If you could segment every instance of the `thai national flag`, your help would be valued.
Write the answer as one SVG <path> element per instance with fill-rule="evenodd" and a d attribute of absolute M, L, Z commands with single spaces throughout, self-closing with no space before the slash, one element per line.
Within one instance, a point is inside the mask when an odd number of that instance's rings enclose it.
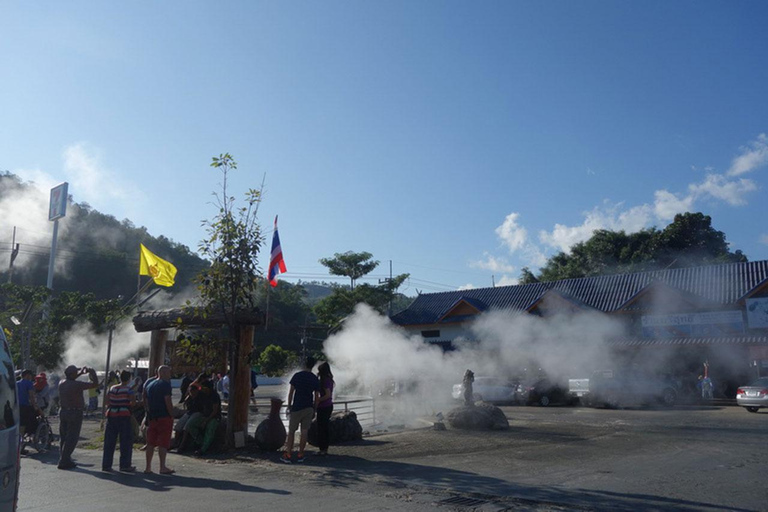
<path fill-rule="evenodd" d="M 278 232 L 277 221 L 277 216 L 275 216 L 274 229 L 271 252 L 271 257 L 268 272 L 268 279 L 272 287 L 276 287 L 278 283 L 277 280 L 277 275 L 280 273 L 284 273 L 287 271 L 283 256 Z"/>

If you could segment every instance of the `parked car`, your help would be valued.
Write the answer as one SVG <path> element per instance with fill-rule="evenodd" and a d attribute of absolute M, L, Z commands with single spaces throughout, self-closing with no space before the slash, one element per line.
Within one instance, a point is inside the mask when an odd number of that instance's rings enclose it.
<path fill-rule="evenodd" d="M 620 407 L 628 405 L 646 405 L 657 403 L 670 407 L 676 403 L 677 397 L 677 391 L 673 383 L 667 379 L 647 374 L 628 372 L 617 373 L 610 370 L 595 371 L 589 379 L 569 379 L 569 391 L 572 396 L 577 397 L 586 405 L 614 407 Z"/>
<path fill-rule="evenodd" d="M 19 413 L 14 368 L 9 346 L 2 327 L 0 325 L 0 406 L 4 410 L 0 416 L 0 480 L 2 484 L 0 488 L 0 510 L 7 511 L 16 510 L 18 496 L 20 467 Z"/>
<path fill-rule="evenodd" d="M 540 379 L 532 385 L 527 387 L 527 395 L 526 404 L 532 405 L 548 406 L 552 404 L 563 404 L 572 405 L 578 400 L 571 395 L 567 389 L 556 383 L 554 383 L 548 379 Z"/>
<path fill-rule="evenodd" d="M 493 377 L 476 377 L 473 384 L 473 396 L 475 401 L 498 402 L 505 402 L 520 401 L 520 397 L 523 392 L 523 387 L 506 379 Z M 455 400 L 464 400 L 464 388 L 463 383 L 453 385 L 452 395 Z"/>
<path fill-rule="evenodd" d="M 758 379 L 748 386 L 740 386 L 737 390 L 736 399 L 738 405 L 746 408 L 748 412 L 756 413 L 759 409 L 768 407 L 768 377 L 764 377 Z"/>

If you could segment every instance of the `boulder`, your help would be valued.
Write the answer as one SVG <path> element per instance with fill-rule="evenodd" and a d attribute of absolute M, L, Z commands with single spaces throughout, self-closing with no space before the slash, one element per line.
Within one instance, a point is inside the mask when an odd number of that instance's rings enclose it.
<path fill-rule="evenodd" d="M 354 411 L 340 411 L 333 413 L 330 419 L 329 436 L 329 444 L 335 445 L 351 441 L 357 441 L 362 439 L 363 430 Z M 308 442 L 314 446 L 318 446 L 317 429 L 317 420 L 313 419 L 308 435 Z"/>
<path fill-rule="evenodd" d="M 451 428 L 473 430 L 504 430 L 509 429 L 509 423 L 503 412 L 497 407 L 490 404 L 483 403 L 479 403 L 472 406 L 463 405 L 455 408 L 449 411 L 446 416 L 447 421 Z"/>

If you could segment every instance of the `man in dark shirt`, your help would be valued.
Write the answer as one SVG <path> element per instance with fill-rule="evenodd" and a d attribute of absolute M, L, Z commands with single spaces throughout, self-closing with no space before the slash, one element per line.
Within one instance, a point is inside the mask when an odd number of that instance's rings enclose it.
<path fill-rule="evenodd" d="M 155 448 L 157 446 L 160 464 L 159 474 L 171 474 L 175 471 L 166 466 L 166 457 L 170 444 L 173 427 L 173 407 L 171 397 L 172 390 L 170 382 L 171 376 L 171 370 L 169 366 L 162 365 L 157 369 L 157 378 L 145 386 L 145 397 L 147 409 L 148 426 L 147 431 L 146 466 L 144 473 L 152 473 L 151 464 Z"/>
<path fill-rule="evenodd" d="M 305 369 L 295 374 L 291 379 L 288 400 L 290 415 L 288 434 L 286 445 L 286 450 L 280 459 L 286 463 L 291 463 L 295 432 L 301 425 L 300 444 L 296 462 L 304 462 L 304 451 L 306 446 L 308 432 L 312 421 L 319 396 L 320 384 L 318 377 L 311 372 L 316 362 L 314 358 L 310 356 L 305 361 Z"/>
<path fill-rule="evenodd" d="M 199 446 L 196 455 L 204 455 L 213 442 L 221 417 L 221 399 L 212 384 L 208 381 L 203 383 L 198 398 L 201 404 L 201 415 L 190 419 L 187 425 L 187 429 L 190 435 Z"/>
<path fill-rule="evenodd" d="M 59 385 L 59 396 L 61 409 L 59 414 L 60 426 L 60 455 L 58 469 L 73 469 L 76 465 L 71 456 L 78 442 L 83 420 L 83 414 L 85 407 L 83 392 L 90 389 L 98 388 L 99 384 L 96 372 L 93 368 L 85 368 L 79 369 L 72 364 L 65 369 L 65 378 Z M 85 373 L 89 374 L 90 382 L 81 382 L 76 379 Z"/>

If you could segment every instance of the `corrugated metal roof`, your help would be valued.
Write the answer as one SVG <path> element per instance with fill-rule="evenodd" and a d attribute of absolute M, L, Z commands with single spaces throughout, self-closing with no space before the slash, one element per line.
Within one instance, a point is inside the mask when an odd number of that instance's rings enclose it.
<path fill-rule="evenodd" d="M 500 309 L 525 310 L 550 289 L 556 290 L 582 302 L 586 305 L 604 312 L 616 311 L 631 298 L 650 284 L 656 281 L 719 305 L 726 305 L 735 303 L 768 278 L 768 260 L 653 271 L 619 275 L 599 276 L 532 284 L 443 292 L 419 295 L 409 308 L 393 316 L 392 320 L 400 325 L 434 324 L 445 311 L 460 300 L 479 301 L 487 305 L 489 309 Z"/>
<path fill-rule="evenodd" d="M 665 338 L 625 338 L 612 340 L 608 342 L 609 345 L 620 346 L 657 346 L 661 345 L 666 346 L 701 345 L 768 345 L 768 336 L 735 336 L 731 337 L 687 337 Z"/>

